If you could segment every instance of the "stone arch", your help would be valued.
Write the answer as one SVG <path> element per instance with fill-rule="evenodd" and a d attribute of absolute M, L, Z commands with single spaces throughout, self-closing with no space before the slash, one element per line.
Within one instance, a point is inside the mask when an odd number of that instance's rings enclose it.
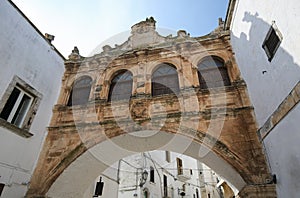
<path fill-rule="evenodd" d="M 133 154 L 146 151 L 154 150 L 158 147 L 165 150 L 182 153 L 181 148 L 175 143 L 178 141 L 183 142 L 187 142 L 190 144 L 183 153 L 184 154 L 200 160 L 205 163 L 213 169 L 219 174 L 223 176 L 234 185 L 237 189 L 241 190 L 246 183 L 238 172 L 230 165 L 216 154 L 213 152 L 209 152 L 207 156 L 200 158 L 195 151 L 199 150 L 200 146 L 204 146 L 195 141 L 190 142 L 190 139 L 181 134 L 174 134 L 162 131 L 154 131 L 157 135 L 153 138 L 139 138 L 150 131 L 138 131 L 131 134 L 128 133 L 117 136 L 112 139 L 113 143 L 108 140 L 98 144 L 86 151 L 69 166 L 65 170 L 52 185 L 47 194 L 49 196 L 58 198 L 62 197 L 66 198 L 71 197 L 81 197 L 92 182 L 94 182 L 97 176 L 102 172 L 110 165 L 117 161 L 117 160 Z M 164 142 L 174 138 L 175 135 L 176 142 L 164 145 Z M 122 144 L 125 148 L 116 149 L 114 145 L 115 143 Z M 132 137 L 137 141 L 135 145 L 127 143 L 132 141 Z M 84 176 L 77 174 L 80 172 L 85 172 Z"/>
<path fill-rule="evenodd" d="M 148 188 L 144 188 L 142 191 L 143 194 L 142 195 L 143 198 L 150 198 L 150 192 Z"/>
<path fill-rule="evenodd" d="M 155 70 L 162 64 L 167 64 L 171 65 L 176 68 L 177 71 L 181 69 L 182 66 L 180 65 L 179 58 L 175 60 L 173 59 L 164 59 L 157 61 L 148 63 L 149 67 L 147 69 L 147 74 L 148 74 L 152 75 Z"/>
<path fill-rule="evenodd" d="M 247 157 L 249 153 L 241 151 L 239 148 L 229 147 L 226 138 L 230 134 L 239 138 L 243 137 L 243 134 L 239 134 L 241 129 L 247 133 L 249 129 L 246 125 L 232 126 L 230 121 L 224 125 L 221 137 L 217 138 L 212 134 L 208 134 L 205 128 L 196 130 L 190 127 L 190 123 L 181 124 L 177 122 L 176 114 L 169 117 L 164 126 L 155 123 L 144 127 L 134 122 L 115 122 L 101 121 L 91 122 L 90 117 L 83 120 L 75 126 L 65 126 L 63 134 L 60 127 L 49 127 L 49 131 L 38 166 L 35 170 L 35 177 L 31 182 L 28 194 L 31 196 L 44 195 L 49 191 L 49 195 L 53 196 L 52 192 L 58 192 L 63 194 L 55 194 L 55 197 L 72 197 L 74 192 L 78 193 L 82 193 L 87 184 L 84 182 L 91 182 L 108 166 L 114 163 L 119 157 L 123 157 L 138 152 L 154 150 L 159 148 L 159 150 L 168 150 L 187 155 L 200 160 L 205 163 L 230 182 L 239 190 L 247 183 L 257 183 L 266 174 L 266 170 L 261 169 L 266 165 L 260 163 L 258 167 L 253 167 L 255 163 L 250 162 L 253 160 L 259 160 L 260 156 L 253 158 L 249 161 Z M 87 154 L 99 145 L 106 145 L 112 143 L 122 150 L 101 147 L 100 157 L 107 152 L 108 156 L 104 156 L 106 164 L 99 164 L 87 161 L 82 164 L 75 163 L 80 159 L 86 159 L 86 155 L 90 158 L 95 158 L 93 155 Z M 86 175 L 91 174 L 87 181 L 77 178 L 75 172 Z M 208 152 L 204 157 L 199 157 L 199 148 L 205 148 Z M 244 142 L 244 147 L 249 147 L 254 142 Z M 91 165 L 97 166 L 97 173 L 92 171 Z M 126 151 L 126 155 L 120 156 L 121 151 Z M 71 175 L 72 179 L 65 178 L 66 174 Z M 244 116 L 251 117 L 251 111 Z M 79 113 L 89 112 L 88 108 Z M 210 141 L 203 142 L 205 136 Z M 222 164 L 222 167 L 216 167 L 217 164 Z M 58 147 L 66 148 L 59 151 Z M 243 121 L 238 118 L 237 123 Z M 231 119 L 237 119 L 236 115 Z M 65 185 L 63 189 L 59 186 Z M 228 173 L 233 174 L 233 176 L 228 175 Z M 206 159 L 205 156 L 211 156 Z M 78 192 L 81 188 L 82 192 Z"/>

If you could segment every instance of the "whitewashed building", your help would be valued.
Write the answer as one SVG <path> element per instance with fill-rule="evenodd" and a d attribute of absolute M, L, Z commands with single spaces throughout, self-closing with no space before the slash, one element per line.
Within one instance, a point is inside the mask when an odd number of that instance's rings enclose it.
<path fill-rule="evenodd" d="M 25 193 L 39 155 L 42 144 L 46 134 L 48 124 L 52 113 L 52 108 L 57 100 L 61 84 L 61 80 L 64 69 L 63 63 L 64 59 L 62 55 L 51 45 L 51 34 L 46 39 L 40 32 L 12 2 L 8 0 L 0 0 L 0 65 L 1 69 L 0 78 L 0 161 L 0 197 L 11 198 L 24 197 Z"/>
<path fill-rule="evenodd" d="M 176 198 L 188 197 L 193 198 L 207 197 L 214 198 L 220 198 L 224 196 L 224 191 L 222 187 L 218 186 L 218 182 L 222 180 L 215 172 L 205 165 L 194 159 L 188 156 L 172 152 L 164 151 L 152 151 L 150 152 L 142 153 L 129 156 L 120 160 L 112 166 L 107 169 L 103 174 L 99 176 L 104 184 L 102 194 L 98 197 L 109 198 Z M 84 197 L 91 197 L 96 189 L 95 185 L 91 185 L 90 189 L 88 189 Z M 99 181 L 99 177 L 96 181 Z"/>
<path fill-rule="evenodd" d="M 231 30 L 231 36 L 232 44 L 241 73 L 248 87 L 249 93 L 255 112 L 259 129 L 258 133 L 264 145 L 270 168 L 272 174 L 276 175 L 272 181 L 265 181 L 268 183 L 276 183 L 278 197 L 299 197 L 300 181 L 300 155 L 299 146 L 300 136 L 298 123 L 300 119 L 300 107 L 299 103 L 300 93 L 300 49 L 299 45 L 300 41 L 299 25 L 300 17 L 300 1 L 296 0 L 267 0 L 263 1 L 243 0 L 231 0 L 227 15 L 226 28 Z"/>

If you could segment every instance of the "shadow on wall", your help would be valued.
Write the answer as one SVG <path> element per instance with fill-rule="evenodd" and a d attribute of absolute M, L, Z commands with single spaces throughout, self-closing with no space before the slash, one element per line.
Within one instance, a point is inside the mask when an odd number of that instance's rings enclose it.
<path fill-rule="evenodd" d="M 282 39 L 280 44 L 275 53 L 273 59 L 269 61 L 266 53 L 262 46 L 266 38 L 271 27 L 276 26 L 276 20 L 273 24 L 268 23 L 261 18 L 258 13 L 253 14 L 245 12 L 241 23 L 251 23 L 249 33 L 241 32 L 239 36 L 232 34 L 231 37 L 232 43 L 236 56 L 236 60 L 239 66 L 241 73 L 247 84 L 251 101 L 254 106 L 257 120 L 260 128 L 264 124 L 281 103 L 300 80 L 300 68 L 296 61 L 299 61 L 299 50 L 295 52 L 291 48 L 292 55 L 288 51 L 290 46 L 293 47 L 292 41 L 295 40 L 296 32 L 285 32 L 289 27 L 279 27 L 279 35 Z M 276 131 L 264 140 L 264 144 L 266 145 L 268 161 L 270 162 L 271 173 L 276 174 L 278 179 L 277 188 L 278 197 L 298 197 L 300 193 L 295 191 L 300 188 L 299 171 L 296 167 L 300 167 L 300 159 L 299 152 L 295 152 L 294 147 L 298 145 L 299 139 L 298 131 L 294 131 L 288 128 L 284 130 Z M 272 38 L 269 45 L 275 48 L 275 43 L 276 39 Z M 295 125 L 298 118 L 292 120 L 288 120 L 289 123 Z M 274 139 L 281 140 L 281 142 L 275 142 Z M 286 33 L 281 35 L 280 30 Z M 274 148 L 279 146 L 281 148 Z"/>
<path fill-rule="evenodd" d="M 291 42 L 286 42 L 294 39 L 289 37 L 294 34 L 290 33 L 282 36 L 282 40 L 274 55 L 273 59 L 270 62 L 266 53 L 262 46 L 266 38 L 271 27 L 274 26 L 280 38 L 281 36 L 280 30 L 283 31 L 283 27 L 276 28 L 276 20 L 273 25 L 264 21 L 262 18 L 260 18 L 258 13 L 252 14 L 246 11 L 242 20 L 245 23 L 251 23 L 249 33 L 241 32 L 239 36 L 231 34 L 231 40 L 236 56 L 237 62 L 241 71 L 242 76 L 245 80 L 248 86 L 249 93 L 252 103 L 254 106 L 257 119 L 260 127 L 276 109 L 297 83 L 300 79 L 300 69 L 299 65 L 295 63 L 294 57 L 285 50 L 282 46 L 286 46 Z M 268 44 L 272 46 L 274 43 L 274 38 L 271 38 Z"/>

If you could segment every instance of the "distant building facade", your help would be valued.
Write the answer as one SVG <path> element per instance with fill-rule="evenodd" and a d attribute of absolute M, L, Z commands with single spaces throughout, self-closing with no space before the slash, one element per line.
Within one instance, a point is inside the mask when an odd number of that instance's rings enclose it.
<path fill-rule="evenodd" d="M 224 198 L 224 189 L 217 184 L 221 179 L 215 172 L 205 165 L 190 157 L 177 153 L 166 151 L 151 151 L 151 152 L 136 154 L 122 159 L 110 167 L 100 176 L 104 184 L 103 193 L 101 197 L 106 198 L 111 198 L 115 197 L 122 198 L 175 198 L 187 197 L 194 198 L 206 197 L 215 198 Z M 95 188 L 93 185 L 85 197 L 91 197 Z M 110 185 L 115 182 L 114 186 Z"/>
<path fill-rule="evenodd" d="M 299 130 L 300 110 L 299 102 L 300 98 L 300 49 L 299 44 L 300 40 L 298 22 L 300 19 L 300 3 L 296 0 L 255 1 L 247 0 L 239 1 L 231 0 L 228 9 L 226 28 L 231 30 L 231 41 L 235 56 L 243 78 L 248 86 L 249 94 L 256 116 L 258 127 L 258 134 L 264 146 L 271 174 L 276 175 L 270 182 L 276 183 L 278 197 L 299 197 L 300 181 L 299 172 L 300 158 L 299 146 L 300 136 Z"/>
<path fill-rule="evenodd" d="M 24 197 L 26 192 L 44 140 L 47 133 L 47 129 L 52 113 L 52 109 L 58 97 L 61 84 L 61 80 L 64 69 L 63 65 L 64 59 L 56 49 L 49 42 L 23 14 L 11 1 L 3 0 L 0 3 L 0 65 L 1 69 L 0 78 L 0 179 L 0 196 L 7 198 Z"/>
<path fill-rule="evenodd" d="M 223 197 L 218 193 L 222 193 L 217 187 L 217 175 L 209 174 L 210 169 L 208 167 L 199 169 L 197 160 L 184 155 L 166 151 L 154 151 L 135 156 L 126 157 L 123 162 L 121 161 L 120 171 L 119 196 L 121 198 L 128 198 L 134 196 L 138 198 L 153 197 L 173 198 L 190 197 L 201 198 L 201 187 L 210 185 L 210 188 L 206 187 L 206 194 L 216 198 Z M 140 168 L 133 172 L 128 171 L 130 165 Z M 206 175 L 201 182 L 198 174 L 204 174 Z M 143 180 L 143 174 L 146 170 L 148 177 Z"/>

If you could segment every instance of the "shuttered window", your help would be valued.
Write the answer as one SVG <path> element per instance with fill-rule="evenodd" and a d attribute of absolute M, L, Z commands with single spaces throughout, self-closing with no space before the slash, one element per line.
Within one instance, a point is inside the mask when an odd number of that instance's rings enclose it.
<path fill-rule="evenodd" d="M 126 70 L 123 70 L 116 75 L 111 82 L 108 99 L 110 101 L 118 100 L 122 100 L 126 99 L 129 100 L 131 96 L 132 92 L 132 86 L 133 82 L 132 77 L 132 73 Z"/>
<path fill-rule="evenodd" d="M 270 28 L 264 41 L 262 46 L 265 51 L 266 54 L 268 58 L 268 61 L 271 61 L 273 58 L 282 40 L 281 35 L 278 30 L 275 26 L 275 24 L 273 24 Z"/>
<path fill-rule="evenodd" d="M 201 90 L 202 89 L 204 89 L 218 87 L 226 86 L 230 85 L 230 80 L 228 74 L 227 69 L 224 65 L 224 62 L 216 57 L 207 57 L 209 58 L 205 58 L 203 61 L 202 60 L 198 66 L 198 76 Z"/>
<path fill-rule="evenodd" d="M 91 90 L 92 80 L 90 77 L 86 76 L 83 77 L 76 81 L 75 82 L 71 91 L 68 103 L 68 106 L 77 105 L 82 105 L 87 103 L 89 99 L 90 92 Z"/>
<path fill-rule="evenodd" d="M 152 75 L 152 96 L 156 96 L 160 95 L 169 94 L 175 93 L 175 94 L 179 92 L 179 88 L 178 75 L 175 67 L 169 64 L 164 63 L 159 66 L 158 67 L 154 72 Z"/>

